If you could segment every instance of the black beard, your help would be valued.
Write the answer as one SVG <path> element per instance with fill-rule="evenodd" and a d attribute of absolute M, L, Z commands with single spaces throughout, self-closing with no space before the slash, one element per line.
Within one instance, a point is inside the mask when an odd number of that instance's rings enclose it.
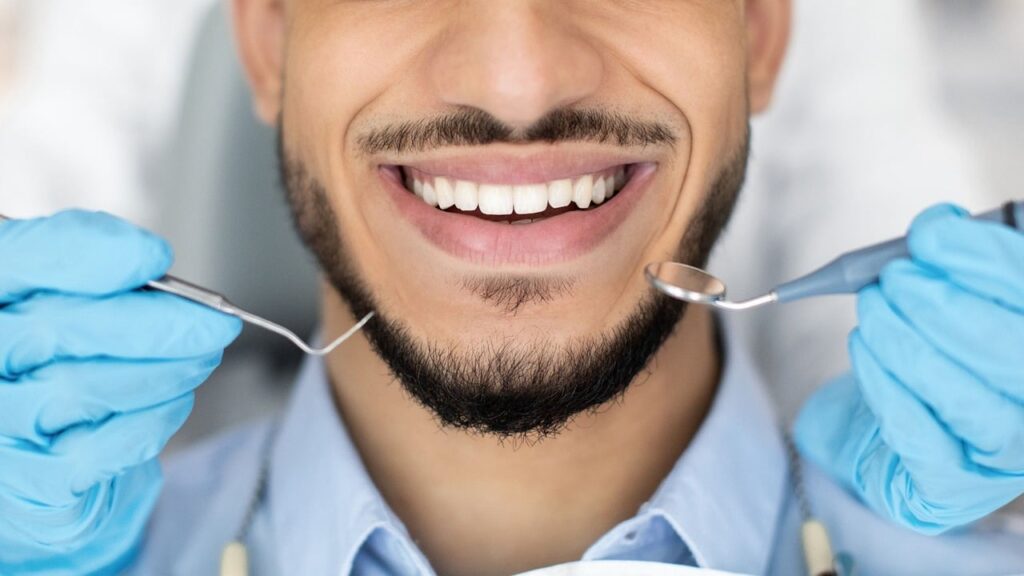
<path fill-rule="evenodd" d="M 672 333 L 685 312 L 685 304 L 651 292 L 624 321 L 608 333 L 556 349 L 550 342 L 538 341 L 525 346 L 483 345 L 468 349 L 441 346 L 415 339 L 405 325 L 378 306 L 353 264 L 340 235 L 340 226 L 323 186 L 312 177 L 302 164 L 287 155 L 279 132 L 278 149 L 281 176 L 296 229 L 336 291 L 345 300 L 356 319 L 374 311 L 375 317 L 363 328 L 376 353 L 385 361 L 394 376 L 413 399 L 432 412 L 443 426 L 505 438 L 538 439 L 558 433 L 578 414 L 594 410 L 621 397 Z M 681 241 L 678 261 L 704 268 L 713 246 L 732 213 L 745 176 L 750 133 L 719 175 Z"/>

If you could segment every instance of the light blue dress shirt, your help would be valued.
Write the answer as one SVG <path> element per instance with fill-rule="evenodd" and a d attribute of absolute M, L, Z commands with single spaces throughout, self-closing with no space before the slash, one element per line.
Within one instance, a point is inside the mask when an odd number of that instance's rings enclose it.
<path fill-rule="evenodd" d="M 135 568 L 135 574 L 216 575 L 223 546 L 236 537 L 247 516 L 264 462 L 269 479 L 263 503 L 253 513 L 247 538 L 253 576 L 384 576 L 432 576 L 436 574 L 371 480 L 333 404 L 323 361 L 309 358 L 300 374 L 290 404 L 278 423 L 259 424 L 219 437 L 170 460 L 166 468 L 166 483 Z M 634 516 L 613 528 L 590 546 L 583 559 L 643 560 L 683 564 L 742 573 L 790 576 L 805 574 L 799 540 L 800 521 L 782 437 L 770 401 L 750 360 L 735 338 L 726 343 L 722 376 L 713 404 L 699 431 L 659 488 Z M 812 511 L 828 526 L 835 548 L 853 553 L 861 575 L 969 575 L 1024 574 L 1024 533 L 1012 531 L 1012 523 L 992 519 L 940 537 L 922 536 L 889 523 L 872 514 L 810 464 L 802 464 Z"/>

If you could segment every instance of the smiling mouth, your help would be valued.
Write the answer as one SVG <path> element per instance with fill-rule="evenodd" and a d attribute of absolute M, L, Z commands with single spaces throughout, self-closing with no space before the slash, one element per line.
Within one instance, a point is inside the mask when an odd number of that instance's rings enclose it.
<path fill-rule="evenodd" d="M 637 164 L 623 164 L 595 172 L 550 181 L 524 184 L 505 184 L 471 181 L 445 176 L 432 175 L 411 167 L 397 166 L 404 188 L 426 204 L 444 212 L 462 214 L 497 223 L 521 225 L 538 223 L 567 212 L 592 211 L 608 203 L 629 184 L 636 171 Z"/>

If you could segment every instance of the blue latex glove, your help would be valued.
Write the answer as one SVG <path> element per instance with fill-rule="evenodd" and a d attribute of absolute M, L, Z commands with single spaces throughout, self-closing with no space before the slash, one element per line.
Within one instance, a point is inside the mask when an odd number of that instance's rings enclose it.
<path fill-rule="evenodd" d="M 220 362 L 223 349 L 239 334 L 242 325 L 235 319 L 163 293 L 131 291 L 164 274 L 173 261 L 170 249 L 163 240 L 109 215 L 72 211 L 44 219 L 0 222 L 0 574 L 112 574 L 131 563 L 162 482 L 156 455 L 191 412 L 194 390 Z"/>
<path fill-rule="evenodd" d="M 910 259 L 893 262 L 883 272 L 878 283 L 862 290 L 858 298 L 859 324 L 848 339 L 853 372 L 822 388 L 803 408 L 795 426 L 795 439 L 802 452 L 854 492 L 876 512 L 923 533 L 935 534 L 982 518 L 1024 493 L 1024 234 L 1001 224 L 969 220 L 964 211 L 945 204 L 928 209 L 915 220 L 909 232 Z"/>

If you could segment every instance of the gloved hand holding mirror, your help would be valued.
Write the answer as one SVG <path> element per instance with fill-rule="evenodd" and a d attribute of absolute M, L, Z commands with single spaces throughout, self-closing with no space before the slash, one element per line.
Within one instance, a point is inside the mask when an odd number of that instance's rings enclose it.
<path fill-rule="evenodd" d="M 780 286 L 763 296 L 742 302 L 728 302 L 724 283 L 699 269 L 676 263 L 654 263 L 645 270 L 649 282 L 664 294 L 684 301 L 738 311 L 816 295 L 858 292 L 859 327 L 850 336 L 849 350 L 854 371 L 826 385 L 803 407 L 794 432 L 801 450 L 880 514 L 924 533 L 938 533 L 982 518 L 1024 493 L 1024 233 L 1024 202 L 1012 202 L 971 219 L 965 211 L 947 205 L 932 207 L 916 219 L 907 236 L 848 253 L 815 272 Z"/>
<path fill-rule="evenodd" d="M 658 262 L 649 264 L 645 269 L 645 276 L 651 286 L 667 296 L 683 301 L 728 310 L 743 310 L 756 308 L 770 304 L 789 302 L 811 297 L 835 294 L 852 294 L 877 281 L 883 268 L 895 260 L 910 257 L 906 238 L 902 237 L 859 249 L 842 255 L 823 267 L 806 275 L 778 286 L 761 296 L 738 302 L 728 300 L 724 282 L 702 269 L 676 262 Z M 1024 201 L 1006 203 L 1000 208 L 977 215 L 975 220 L 999 223 L 1024 231 Z"/>

